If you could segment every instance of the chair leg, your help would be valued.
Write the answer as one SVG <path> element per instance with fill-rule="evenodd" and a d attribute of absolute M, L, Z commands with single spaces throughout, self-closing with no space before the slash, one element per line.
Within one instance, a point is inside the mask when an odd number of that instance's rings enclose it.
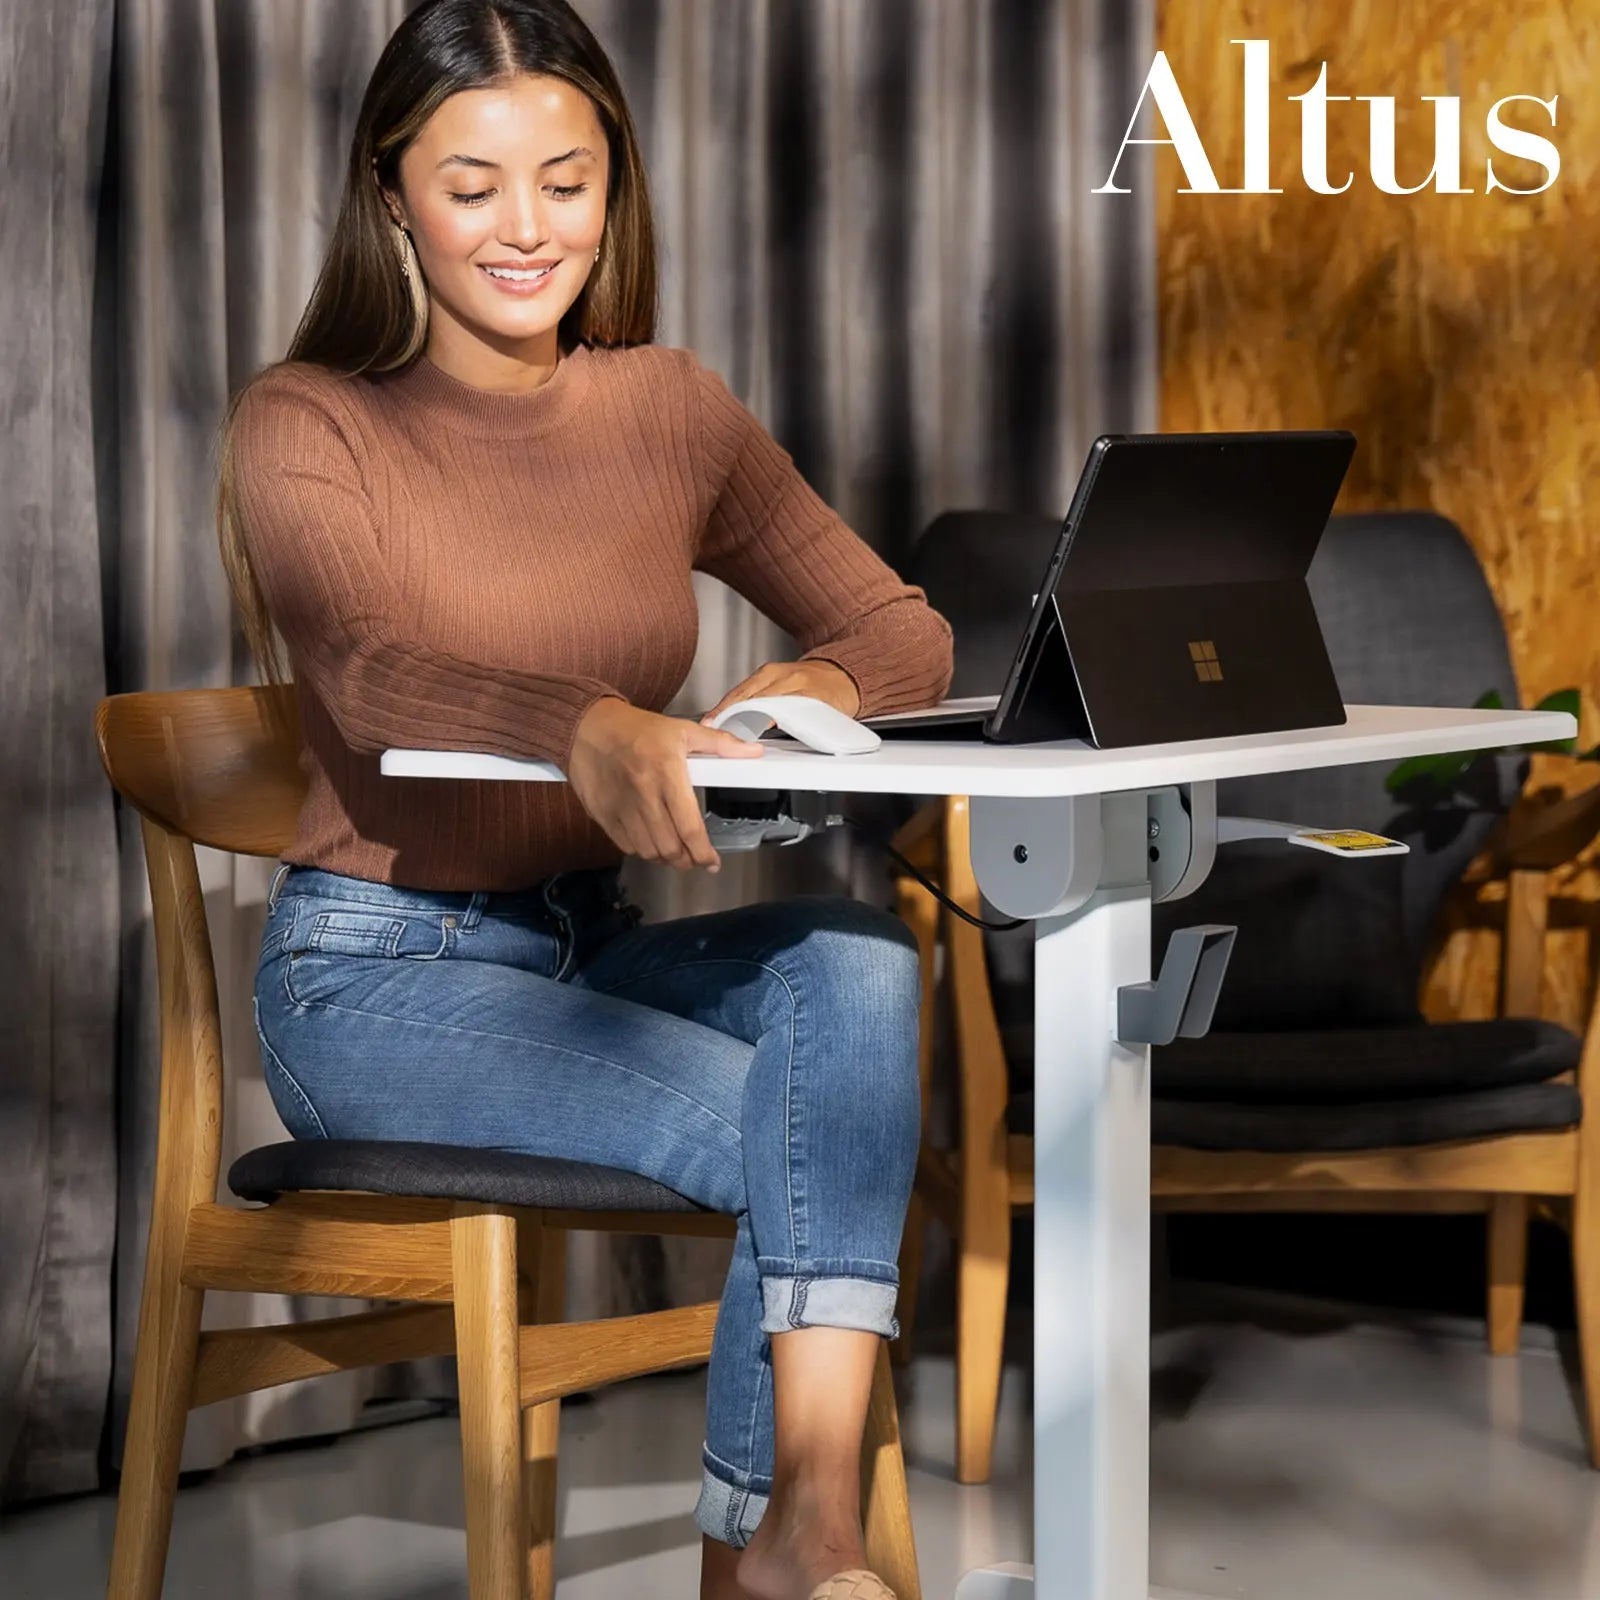
<path fill-rule="evenodd" d="M 451 1233 L 470 1600 L 526 1600 L 528 1549 L 523 1486 L 518 1324 L 516 1222 L 512 1213 L 493 1207 L 458 1202 L 452 1215 Z"/>
<path fill-rule="evenodd" d="M 162 1590 L 184 1434 L 190 1406 L 204 1293 L 180 1283 L 181 1245 L 158 1221 L 151 1228 L 136 1340 L 135 1363 L 107 1593 L 114 1600 L 158 1600 Z"/>
<path fill-rule="evenodd" d="M 530 1600 L 553 1600 L 555 1585 L 555 1544 L 557 1525 L 558 1452 L 561 1402 L 554 1400 L 527 1408 L 522 1417 L 523 1474 L 528 1522 L 528 1587 Z M 540 1323 L 558 1322 L 563 1318 L 566 1257 L 566 1232 L 525 1222 L 521 1225 L 519 1243 L 521 1261 L 533 1280 L 533 1320 Z"/>
<path fill-rule="evenodd" d="M 1591 1466 L 1600 1469 L 1600 1196 L 1588 1192 L 1593 1185 L 1580 1162 L 1579 1189 L 1573 1200 L 1572 1246 L 1576 1313 Z"/>
<path fill-rule="evenodd" d="M 899 1600 L 920 1600 L 921 1592 L 890 1357 L 887 1345 L 881 1347 L 876 1362 L 863 1443 L 862 1472 L 865 1546 L 869 1565 L 894 1591 Z"/>
<path fill-rule="evenodd" d="M 957 1403 L 956 1478 L 962 1484 L 986 1483 L 990 1477 L 1002 1370 L 1010 1250 L 1010 1210 L 1008 1200 L 999 1205 L 977 1206 L 969 1189 L 961 1237 L 958 1241 L 956 1399 Z"/>
<path fill-rule="evenodd" d="M 1488 1216 L 1488 1329 L 1491 1354 L 1498 1356 L 1516 1354 L 1519 1348 L 1524 1307 L 1529 1201 L 1525 1195 L 1494 1195 L 1490 1201 Z"/>
<path fill-rule="evenodd" d="M 917 1302 L 925 1251 L 928 1211 L 920 1195 L 914 1192 L 908 1206 L 899 1260 L 900 1287 L 896 1314 L 901 1332 L 889 1347 L 895 1365 L 906 1366 L 912 1358 Z"/>

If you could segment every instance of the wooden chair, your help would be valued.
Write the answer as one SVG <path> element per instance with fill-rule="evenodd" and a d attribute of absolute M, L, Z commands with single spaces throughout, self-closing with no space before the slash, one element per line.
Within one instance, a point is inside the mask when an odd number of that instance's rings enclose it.
<path fill-rule="evenodd" d="M 1153 1052 L 1153 1205 L 1171 1210 L 1483 1212 L 1488 1222 L 1488 1329 L 1493 1352 L 1515 1352 L 1522 1313 L 1527 1221 L 1534 1209 L 1570 1226 L 1591 1455 L 1600 1467 L 1600 1121 L 1582 1107 L 1600 1088 L 1600 991 L 1583 1041 L 1537 1019 L 1553 871 L 1576 857 L 1600 830 L 1600 789 L 1558 803 L 1529 802 L 1511 816 L 1494 854 L 1506 882 L 1501 1021 L 1432 1029 L 1410 1019 L 1433 917 L 1522 781 L 1512 760 L 1478 768 L 1472 807 L 1398 805 L 1370 767 L 1220 785 L 1222 812 L 1370 826 L 1412 839 L 1414 853 L 1393 863 L 1407 879 L 1383 881 L 1380 862 L 1329 865 L 1277 847 L 1231 846 L 1195 898 L 1158 911 L 1157 923 L 1238 922 L 1241 933 L 1223 1003 L 1270 1032 L 1244 1037 L 1220 1013 L 1214 1036 Z M 941 944 L 961 1106 L 957 1148 L 941 1152 L 925 1139 L 918 1174 L 919 1209 L 949 1228 L 957 1246 L 957 1478 L 984 1482 L 990 1470 L 1008 1275 L 1011 1212 L 1031 1202 L 1031 972 L 996 983 L 995 939 L 943 909 L 912 877 L 897 881 L 902 914 L 924 944 L 925 972 Z M 1333 519 L 1312 588 L 1347 699 L 1468 704 L 1490 686 L 1515 699 L 1502 629 L 1481 572 L 1458 530 L 1439 517 L 1395 515 Z M 1285 964 L 1295 958 L 1275 921 L 1318 872 L 1314 892 L 1333 900 L 1325 943 L 1335 968 L 1367 927 L 1386 928 L 1343 990 L 1323 996 L 1323 1016 L 1296 1029 L 1294 1012 L 1314 999 L 1287 991 Z M 928 805 L 901 828 L 900 850 L 974 916 L 986 912 L 969 864 L 967 800 L 955 797 Z M 915 1301 L 922 1241 L 911 1226 L 902 1263 L 902 1359 Z M 1434 1052 L 1432 1083 L 1400 1060 L 1397 1081 L 1383 1081 L 1409 1045 Z M 1350 1074 L 1349 1092 L 1308 1093 L 1311 1072 Z M 1477 890 L 1480 915 L 1494 909 L 1486 884 Z M 1377 1043 L 1388 1057 L 1362 1061 Z"/>
<path fill-rule="evenodd" d="M 552 1590 L 560 1397 L 630 1376 L 696 1364 L 709 1357 L 715 1303 L 576 1324 L 560 1322 L 565 1236 L 570 1229 L 662 1234 L 732 1235 L 732 1223 L 639 1176 L 591 1166 L 438 1146 L 293 1140 L 248 1153 L 229 1172 L 236 1194 L 277 1197 L 258 1207 L 217 1203 L 224 1075 L 216 981 L 194 845 L 270 858 L 287 847 L 303 793 L 292 692 L 236 689 L 116 696 L 100 703 L 95 730 L 111 783 L 142 817 L 158 956 L 162 1050 L 157 1162 L 130 1410 L 108 1592 L 116 1600 L 156 1600 L 161 1590 L 186 1418 L 191 1408 L 308 1376 L 453 1352 L 458 1360 L 470 1591 L 475 1600 L 549 1600 Z M 863 1457 L 866 1534 L 870 1560 L 905 1600 L 920 1596 L 893 1390 L 885 1352 L 878 1361 Z M 408 1303 L 314 1322 L 201 1332 L 201 1305 L 208 1289 L 376 1298 Z"/>

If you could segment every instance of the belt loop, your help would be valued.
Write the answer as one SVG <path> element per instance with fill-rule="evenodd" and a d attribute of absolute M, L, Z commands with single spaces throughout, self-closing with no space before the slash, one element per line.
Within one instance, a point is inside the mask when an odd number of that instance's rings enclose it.
<path fill-rule="evenodd" d="M 552 916 L 565 921 L 568 914 L 564 906 L 551 896 L 562 874 L 556 873 L 547 877 L 540 886 L 542 900 L 547 910 Z"/>
<path fill-rule="evenodd" d="M 558 955 L 556 970 L 552 975 L 557 982 L 565 976 L 575 951 L 576 939 L 571 915 L 567 909 L 552 898 L 552 890 L 562 874 L 558 873 L 546 879 L 542 888 L 542 898 L 547 909 L 556 920 L 555 936 Z"/>
<path fill-rule="evenodd" d="M 281 862 L 274 875 L 269 892 L 267 907 L 268 914 L 275 910 L 283 881 L 291 869 L 291 863 Z"/>
<path fill-rule="evenodd" d="M 489 891 L 475 891 L 471 893 L 468 906 L 462 918 L 462 931 L 474 930 L 479 926 L 489 898 Z"/>

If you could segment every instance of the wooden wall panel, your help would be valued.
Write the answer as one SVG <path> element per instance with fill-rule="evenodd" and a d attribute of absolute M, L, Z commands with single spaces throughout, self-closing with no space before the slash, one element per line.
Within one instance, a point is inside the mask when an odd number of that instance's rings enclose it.
<path fill-rule="evenodd" d="M 1339 510 L 1429 506 L 1459 522 L 1481 555 L 1507 623 L 1526 701 L 1565 685 L 1583 688 L 1583 739 L 1600 743 L 1600 129 L 1600 0 L 1162 0 L 1157 29 L 1223 188 L 1243 184 L 1241 37 L 1272 40 L 1273 196 L 1177 195 L 1185 180 L 1170 148 L 1158 154 L 1162 426 L 1169 430 L 1344 425 L 1361 441 Z M 1309 89 L 1326 60 L 1331 94 L 1396 96 L 1400 184 L 1420 183 L 1433 162 L 1433 94 L 1462 97 L 1463 182 L 1479 194 L 1386 196 L 1369 179 L 1366 104 L 1330 105 L 1329 168 L 1333 183 L 1355 172 L 1349 193 L 1315 195 L 1300 177 L 1300 108 L 1286 98 Z M 1469 929 L 1465 898 L 1453 907 L 1426 999 L 1432 1015 L 1488 1015 L 1495 1005 L 1496 935 Z M 1555 131 L 1536 107 L 1513 108 L 1507 120 L 1555 139 L 1563 161 L 1558 183 L 1536 198 L 1483 193 L 1488 156 L 1502 182 L 1535 187 L 1543 169 L 1493 152 L 1484 129 L 1489 106 L 1506 94 L 1560 95 Z M 1545 1012 L 1581 1026 L 1590 979 L 1583 929 L 1564 935 L 1546 978 Z M 1576 787 L 1595 781 L 1595 767 L 1539 757 L 1532 782 Z M 1569 893 L 1592 902 L 1600 893 L 1600 873 L 1592 864 L 1570 875 Z"/>

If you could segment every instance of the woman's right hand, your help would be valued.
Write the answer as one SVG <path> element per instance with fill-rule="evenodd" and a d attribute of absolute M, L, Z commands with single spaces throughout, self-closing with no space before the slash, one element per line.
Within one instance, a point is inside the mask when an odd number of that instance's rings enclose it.
<path fill-rule="evenodd" d="M 695 721 L 649 712 L 612 696 L 593 703 L 578 724 L 567 771 L 568 782 L 585 811 L 625 853 L 685 870 L 699 865 L 714 873 L 721 867 L 688 776 L 687 757 L 696 753 L 738 758 L 761 758 L 764 747 L 725 731 L 710 729 Z"/>

